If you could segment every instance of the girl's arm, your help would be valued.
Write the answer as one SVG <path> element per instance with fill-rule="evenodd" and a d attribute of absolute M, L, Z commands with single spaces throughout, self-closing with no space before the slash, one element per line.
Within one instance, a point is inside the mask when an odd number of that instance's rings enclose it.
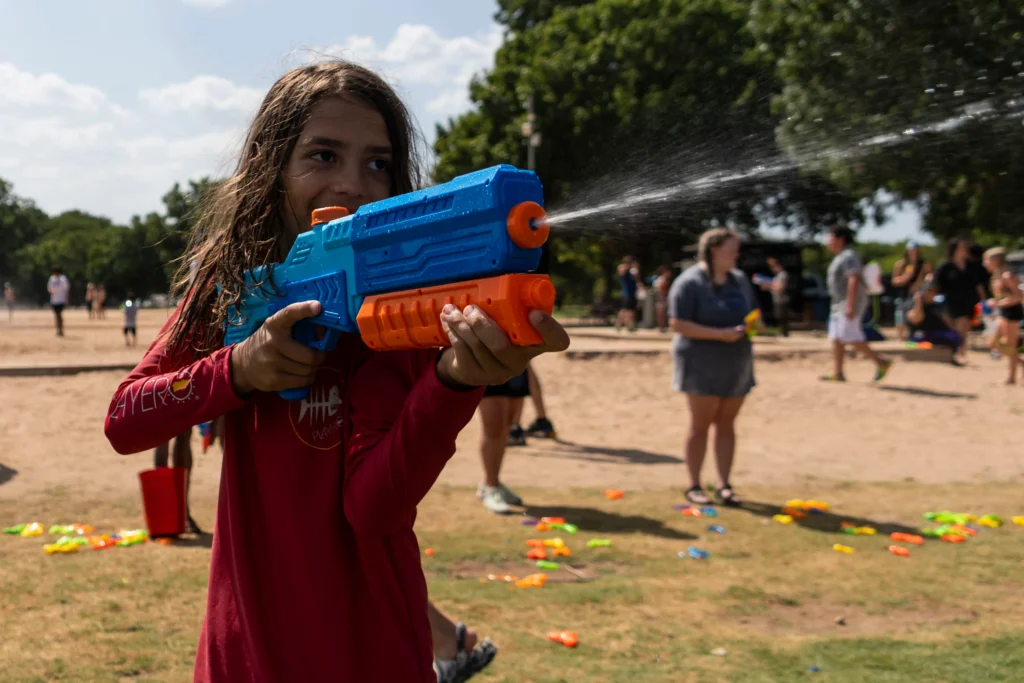
<path fill-rule="evenodd" d="M 190 364 L 180 359 L 174 362 L 166 354 L 164 345 L 167 334 L 177 318 L 176 311 L 164 326 L 140 363 L 119 386 L 110 404 L 105 422 L 105 434 L 115 450 L 122 454 L 142 452 L 167 442 L 195 425 L 212 420 L 245 404 L 245 400 L 237 396 L 232 386 L 231 354 L 234 346 L 218 350 L 209 356 Z"/>
<path fill-rule="evenodd" d="M 459 391 L 445 387 L 438 377 L 436 366 L 439 355 L 436 350 L 418 352 L 374 353 L 356 373 L 350 393 L 350 430 L 345 463 L 344 514 L 356 533 L 371 535 L 389 535 L 412 523 L 416 507 L 433 485 L 455 450 L 455 438 L 471 419 L 483 394 L 483 387 Z"/>
<path fill-rule="evenodd" d="M 910 283 L 917 274 L 916 272 L 907 272 L 905 262 L 901 260 L 894 265 L 891 281 L 893 286 L 900 287 L 909 285 Z"/>
<path fill-rule="evenodd" d="M 733 328 L 716 328 L 703 325 L 687 320 L 675 318 L 670 318 L 670 326 L 672 330 L 688 338 L 698 340 L 703 340 L 724 341 L 725 335 L 733 331 Z"/>

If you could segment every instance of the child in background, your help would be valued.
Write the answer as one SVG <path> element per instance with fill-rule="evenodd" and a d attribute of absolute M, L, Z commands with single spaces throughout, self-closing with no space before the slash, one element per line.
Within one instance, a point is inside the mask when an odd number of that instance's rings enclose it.
<path fill-rule="evenodd" d="M 4 287 L 4 300 L 9 313 L 9 322 L 13 322 L 13 316 L 16 300 L 16 296 L 15 289 L 10 282 L 5 282 Z"/>
<path fill-rule="evenodd" d="M 997 247 L 984 252 L 984 266 L 991 275 L 990 285 L 993 297 L 987 301 L 988 305 L 998 313 L 998 320 L 995 338 L 992 343 L 1008 358 L 1009 374 L 1006 383 L 1011 385 L 1016 383 L 1021 322 L 1024 318 L 1024 305 L 1022 305 L 1022 294 L 1017 276 L 1008 269 L 1005 249 Z"/>
<path fill-rule="evenodd" d="M 126 347 L 134 347 L 137 343 L 137 319 L 139 303 L 135 298 L 133 292 L 129 291 L 126 299 L 122 306 L 124 314 L 124 322 L 123 331 Z"/>
<path fill-rule="evenodd" d="M 155 447 L 191 427 L 224 416 L 225 443 L 205 618 L 195 661 L 195 682 L 265 681 L 419 683 L 467 679 L 479 664 L 460 653 L 461 670 L 434 668 L 426 585 L 413 526 L 417 507 L 455 451 L 455 438 L 472 416 L 485 388 L 522 374 L 533 356 L 568 347 L 568 335 L 551 317 L 534 310 L 529 317 L 545 342 L 533 347 L 513 347 L 505 333 L 477 307 L 445 306 L 439 317 L 452 345 L 444 350 L 374 353 L 355 335 L 342 335 L 335 350 L 324 354 L 293 340 L 292 326 L 321 312 L 318 301 L 297 302 L 272 315 L 248 340 L 221 349 L 228 308 L 240 301 L 246 270 L 283 259 L 297 235 L 310 229 L 311 212 L 327 206 L 358 207 L 415 189 L 414 136 L 407 110 L 392 89 L 372 71 L 344 62 L 329 62 L 291 70 L 272 86 L 249 129 L 235 173 L 219 187 L 197 220 L 176 291 L 183 300 L 139 365 L 118 388 L 106 417 L 106 434 L 117 452 L 132 453 Z M 309 386 L 309 400 L 284 401 L 277 391 Z M 188 264 L 195 262 L 195 274 L 189 283 Z"/>

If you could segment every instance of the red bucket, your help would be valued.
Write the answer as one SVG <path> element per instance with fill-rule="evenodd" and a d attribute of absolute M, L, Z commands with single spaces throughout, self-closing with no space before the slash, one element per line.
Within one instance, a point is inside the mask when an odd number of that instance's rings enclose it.
<path fill-rule="evenodd" d="M 186 503 L 186 489 L 188 469 L 184 468 L 161 467 L 139 472 L 146 522 L 150 537 L 175 536 L 185 533 L 187 510 Z"/>

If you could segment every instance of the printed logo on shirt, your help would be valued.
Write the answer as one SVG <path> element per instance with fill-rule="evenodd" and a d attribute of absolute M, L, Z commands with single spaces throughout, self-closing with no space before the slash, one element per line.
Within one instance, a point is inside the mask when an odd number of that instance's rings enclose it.
<path fill-rule="evenodd" d="M 315 382 L 309 389 L 309 395 L 302 400 L 289 402 L 289 420 L 296 435 L 305 445 L 321 450 L 329 450 L 339 447 L 342 441 L 343 407 L 342 395 L 345 383 L 343 374 L 336 369 L 322 366 L 318 371 Z"/>
<path fill-rule="evenodd" d="M 193 389 L 192 374 L 190 370 L 186 368 L 169 377 L 165 375 L 149 378 L 134 391 L 130 387 L 122 394 L 110 416 L 115 419 L 139 413 L 149 412 L 170 404 L 179 404 L 193 399 L 198 400 Z"/>

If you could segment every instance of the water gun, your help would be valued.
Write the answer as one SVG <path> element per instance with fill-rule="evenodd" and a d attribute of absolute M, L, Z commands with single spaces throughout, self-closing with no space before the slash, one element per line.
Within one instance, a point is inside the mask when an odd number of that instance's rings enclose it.
<path fill-rule="evenodd" d="M 543 342 L 527 317 L 534 308 L 551 314 L 556 293 L 548 275 L 534 274 L 550 231 L 543 206 L 543 188 L 535 173 L 501 165 L 457 177 L 446 183 L 361 206 L 353 215 L 341 206 L 314 210 L 311 230 L 297 237 L 284 263 L 247 271 L 241 305 L 230 310 L 224 343 L 228 345 L 246 340 L 274 313 L 293 303 L 317 299 L 322 306 L 321 314 L 294 325 L 293 337 L 307 346 L 326 351 L 334 349 L 342 333 L 359 333 L 367 346 L 377 351 L 442 347 L 450 344 L 439 319 L 444 305 L 478 306 L 505 331 L 513 345 L 528 346 Z M 284 399 L 297 400 L 308 396 L 308 387 L 278 392 Z"/>
<path fill-rule="evenodd" d="M 756 335 L 761 322 L 761 313 L 760 309 L 753 309 L 744 317 L 744 322 L 746 329 L 746 333 L 749 339 L 753 339 Z"/>
<path fill-rule="evenodd" d="M 772 280 L 770 276 L 754 273 L 751 277 L 754 284 L 760 286 L 766 286 L 771 284 Z"/>
<path fill-rule="evenodd" d="M 205 454 L 208 450 L 212 442 L 212 430 L 213 424 L 212 421 L 200 424 L 199 427 L 200 434 L 202 438 L 202 452 Z"/>

